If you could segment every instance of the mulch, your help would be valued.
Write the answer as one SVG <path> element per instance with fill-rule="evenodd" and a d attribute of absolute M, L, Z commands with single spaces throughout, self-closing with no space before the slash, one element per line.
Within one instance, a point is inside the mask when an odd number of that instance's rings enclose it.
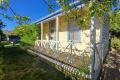
<path fill-rule="evenodd" d="M 103 65 L 103 67 L 99 77 L 98 80 L 120 80 L 120 51 L 117 51 L 113 49 L 107 56 Z"/>

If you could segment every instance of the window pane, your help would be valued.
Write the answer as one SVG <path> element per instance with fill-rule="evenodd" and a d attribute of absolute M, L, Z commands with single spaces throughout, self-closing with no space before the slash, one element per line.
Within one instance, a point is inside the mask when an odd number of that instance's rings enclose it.
<path fill-rule="evenodd" d="M 73 40 L 72 32 L 70 32 L 70 35 L 69 38 L 70 36 L 69 40 Z"/>
<path fill-rule="evenodd" d="M 79 34 L 78 36 L 78 31 L 70 31 L 69 34 L 69 40 L 76 41 L 80 41 L 78 40 L 79 38 L 78 39 Z"/>
<path fill-rule="evenodd" d="M 73 32 L 73 40 L 78 40 L 78 32 L 76 31 L 77 32 Z"/>

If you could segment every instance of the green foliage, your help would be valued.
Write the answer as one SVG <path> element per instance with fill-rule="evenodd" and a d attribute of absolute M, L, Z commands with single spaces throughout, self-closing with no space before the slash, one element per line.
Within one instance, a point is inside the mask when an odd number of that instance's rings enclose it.
<path fill-rule="evenodd" d="M 0 30 L 6 26 L 3 21 L 0 20 Z"/>
<path fill-rule="evenodd" d="M 112 36 L 120 37 L 120 10 L 116 13 L 111 15 L 110 26 L 110 32 Z"/>
<path fill-rule="evenodd" d="M 0 30 L 0 35 L 1 39 L 0 40 L 2 40 L 6 37 L 2 30 Z"/>
<path fill-rule="evenodd" d="M 21 25 L 17 27 L 16 27 L 15 31 L 21 38 L 21 42 L 24 43 L 31 45 L 33 45 L 35 40 L 36 40 L 37 36 L 37 31 L 36 33 L 37 29 L 37 26 L 33 24 L 34 25 L 29 25 L 23 24 L 25 25 Z"/>
<path fill-rule="evenodd" d="M 8 2 L 10 0 L 0 0 L 0 9 L 6 11 L 8 8 L 9 7 Z"/>
<path fill-rule="evenodd" d="M 9 0 L 0 0 L 0 16 L 2 16 L 4 18 L 11 20 L 14 18 L 12 17 L 11 17 L 7 14 L 5 12 L 6 11 L 9 9 L 10 9 Z M 4 12 L 3 12 L 3 11 L 4 11 Z"/>
<path fill-rule="evenodd" d="M 117 12 L 114 12 L 116 13 L 111 15 L 110 24 L 110 33 L 112 38 L 111 43 L 112 47 L 118 50 L 120 50 L 120 10 L 117 10 Z"/>
<path fill-rule="evenodd" d="M 0 44 L 1 46 L 8 45 L 10 43 L 7 41 L 2 41 Z"/>
<path fill-rule="evenodd" d="M 85 73 L 86 75 L 89 74 L 89 68 L 85 66 L 84 67 L 83 65 L 79 67 L 79 69 L 81 73 Z"/>
<path fill-rule="evenodd" d="M 113 5 L 116 10 L 116 8 L 119 9 L 120 8 L 119 5 L 120 3 L 116 1 L 119 1 L 117 0 L 79 0 L 80 3 L 84 3 L 86 8 L 86 12 L 85 10 L 84 12 L 85 9 L 83 8 L 79 9 L 81 12 L 80 11 L 79 15 L 77 15 L 78 13 L 74 14 L 74 15 L 76 18 L 78 25 L 79 25 L 84 28 L 85 28 L 90 25 L 89 21 L 88 21 L 92 16 L 96 15 L 101 17 L 104 12 L 108 14 L 109 17 L 111 13 L 111 9 Z M 77 9 L 76 4 L 70 4 L 72 3 L 76 1 L 77 0 L 57 0 L 58 4 L 56 5 L 60 5 L 61 9 L 62 7 L 63 12 L 67 12 L 66 13 L 70 11 L 77 10 L 78 10 L 78 7 Z M 48 4 L 51 5 L 53 4 Z"/>
<path fill-rule="evenodd" d="M 17 15 L 15 11 L 13 10 L 9 4 L 9 0 L 0 0 L 0 16 L 2 16 L 4 18 L 11 20 L 16 20 L 16 22 L 20 25 L 24 24 L 28 24 L 28 22 L 32 19 L 28 18 L 30 17 L 24 16 Z M 11 16 L 5 13 L 5 11 L 8 11 L 6 10 L 10 10 L 13 15 L 14 16 Z"/>
<path fill-rule="evenodd" d="M 2 45 L 1 41 L 5 39 L 6 36 L 5 35 L 2 30 L 2 28 L 6 27 L 5 26 L 4 23 L 0 20 L 0 46 L 4 47 L 3 46 L 3 43 Z"/>
<path fill-rule="evenodd" d="M 29 17 L 25 16 L 15 16 L 15 19 L 19 25 L 25 24 L 29 24 L 28 23 L 31 19 Z"/>
<path fill-rule="evenodd" d="M 113 44 L 111 44 L 113 48 L 114 48 L 120 51 L 120 38 L 115 38 L 117 37 L 113 38 L 112 37 L 112 42 L 111 43 Z"/>

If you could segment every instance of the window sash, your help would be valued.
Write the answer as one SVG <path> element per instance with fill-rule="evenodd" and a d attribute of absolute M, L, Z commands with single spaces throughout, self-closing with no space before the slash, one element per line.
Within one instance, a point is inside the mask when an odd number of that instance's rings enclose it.
<path fill-rule="evenodd" d="M 72 17 L 68 19 L 68 41 L 75 41 L 80 42 L 80 26 L 79 28 L 76 24 L 76 21 L 74 17 Z"/>
<path fill-rule="evenodd" d="M 76 31 L 72 30 L 74 31 L 68 31 L 68 41 L 75 41 L 80 42 L 80 30 L 74 30 Z"/>

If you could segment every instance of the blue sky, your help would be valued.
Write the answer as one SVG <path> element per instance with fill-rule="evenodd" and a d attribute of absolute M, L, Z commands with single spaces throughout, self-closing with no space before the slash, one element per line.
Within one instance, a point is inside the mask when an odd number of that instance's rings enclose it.
<path fill-rule="evenodd" d="M 10 5 L 13 9 L 18 15 L 27 16 L 29 16 L 31 19 L 31 23 L 49 14 L 48 7 L 42 0 L 10 0 Z M 1 16 L 0 19 L 2 19 L 3 23 L 4 21 L 7 26 L 3 29 L 8 30 L 13 30 L 17 25 L 15 21 L 11 21 L 3 18 Z M 6 13 L 11 16 L 12 16 L 12 13 L 8 10 Z"/>
<path fill-rule="evenodd" d="M 44 0 L 8 0 L 10 1 L 10 5 L 15 12 L 19 15 L 24 16 L 29 16 L 31 18 L 31 22 L 29 23 L 31 23 L 38 20 L 39 19 L 49 14 L 48 7 L 43 1 Z M 15 21 L 11 21 L 0 16 L 0 20 L 1 18 L 2 20 L 7 26 L 3 29 L 8 30 L 14 30 L 14 29 L 17 25 Z M 13 15 L 9 9 L 8 11 L 4 12 L 10 16 L 14 16 Z"/>

